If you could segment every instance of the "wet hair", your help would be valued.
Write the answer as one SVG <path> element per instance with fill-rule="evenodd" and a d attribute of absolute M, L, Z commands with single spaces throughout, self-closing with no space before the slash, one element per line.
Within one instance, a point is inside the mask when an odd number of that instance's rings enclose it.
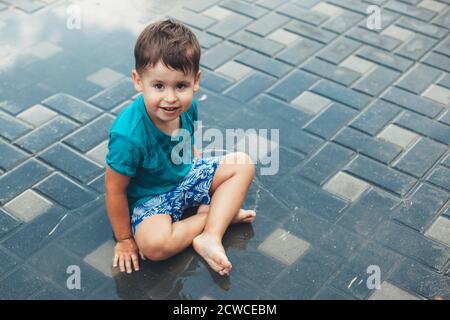
<path fill-rule="evenodd" d="M 190 72 L 195 76 L 199 70 L 199 66 L 201 51 L 200 45 L 195 35 L 189 28 L 182 24 L 171 19 L 156 22 L 147 26 L 141 33 L 138 38 L 134 48 L 135 62 L 135 67 L 138 73 L 142 75 L 146 68 L 154 66 L 161 60 L 165 66 L 182 72 L 187 76 Z"/>

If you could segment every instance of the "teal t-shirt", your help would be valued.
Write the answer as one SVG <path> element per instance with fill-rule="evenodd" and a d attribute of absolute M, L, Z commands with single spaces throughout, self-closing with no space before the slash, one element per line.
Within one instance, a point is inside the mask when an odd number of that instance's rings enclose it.
<path fill-rule="evenodd" d="M 192 154 L 192 147 L 194 143 L 194 122 L 198 119 L 197 102 L 194 98 L 189 109 L 180 116 L 180 127 L 187 130 L 182 130 L 176 135 L 177 139 L 172 142 L 172 137 L 163 132 L 154 125 L 146 111 L 143 96 L 141 95 L 120 113 L 112 125 L 109 135 L 108 153 L 106 157 L 106 162 L 115 172 L 131 177 L 127 190 L 127 196 L 129 204 L 130 215 L 132 214 L 134 207 L 157 195 L 170 191 L 184 178 L 191 168 Z"/>

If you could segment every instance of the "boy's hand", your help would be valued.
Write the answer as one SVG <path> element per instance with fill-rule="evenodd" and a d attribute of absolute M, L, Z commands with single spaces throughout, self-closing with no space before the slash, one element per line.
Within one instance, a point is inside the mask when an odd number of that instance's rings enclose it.
<path fill-rule="evenodd" d="M 132 265 L 133 264 L 135 271 L 139 271 L 139 267 L 138 254 L 139 250 L 134 238 L 129 238 L 117 242 L 115 248 L 115 253 L 113 261 L 113 267 L 117 267 L 119 265 L 121 273 L 122 272 L 132 273 Z M 145 259 L 142 254 L 141 255 L 142 258 Z"/>

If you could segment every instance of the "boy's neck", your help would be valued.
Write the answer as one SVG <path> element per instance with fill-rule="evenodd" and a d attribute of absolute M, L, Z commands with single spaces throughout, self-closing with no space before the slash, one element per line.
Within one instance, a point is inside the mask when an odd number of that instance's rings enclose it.
<path fill-rule="evenodd" d="M 150 119 L 157 128 L 166 134 L 170 136 L 171 136 L 174 131 L 178 129 L 180 129 L 181 123 L 180 118 L 181 116 L 169 122 L 164 122 L 158 121 L 158 119 L 153 118 L 149 112 L 146 113 L 149 115 Z"/>

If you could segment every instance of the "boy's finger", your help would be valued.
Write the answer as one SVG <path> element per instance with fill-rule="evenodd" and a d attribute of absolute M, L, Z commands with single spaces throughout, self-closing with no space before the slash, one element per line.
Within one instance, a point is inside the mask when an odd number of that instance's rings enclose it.
<path fill-rule="evenodd" d="M 141 256 L 142 260 L 146 260 L 146 258 L 142 252 L 140 251 L 139 250 L 140 258 Z"/>
<path fill-rule="evenodd" d="M 135 271 L 139 271 L 139 264 L 137 255 L 133 254 L 131 257 L 133 263 L 134 269 Z"/>
<path fill-rule="evenodd" d="M 127 273 L 131 273 L 132 271 L 131 265 L 131 261 L 130 256 L 128 256 L 125 258 L 125 262 L 126 268 Z"/>
<path fill-rule="evenodd" d="M 125 263 L 124 259 L 125 260 L 123 256 L 120 256 L 119 259 L 119 264 L 120 270 L 121 272 L 125 272 Z"/>
<path fill-rule="evenodd" d="M 118 262 L 118 258 L 119 258 L 117 254 L 115 254 L 113 260 L 113 267 L 117 267 Z"/>

